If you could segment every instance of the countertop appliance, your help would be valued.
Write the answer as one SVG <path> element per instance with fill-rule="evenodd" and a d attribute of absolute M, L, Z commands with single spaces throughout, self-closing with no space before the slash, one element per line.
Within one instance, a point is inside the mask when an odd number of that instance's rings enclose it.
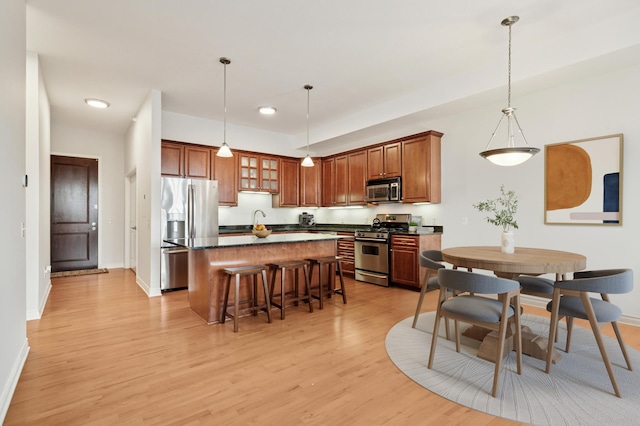
<path fill-rule="evenodd" d="M 403 231 L 407 232 L 411 218 L 411 214 L 378 214 L 374 220 L 371 228 L 366 230 L 360 230 L 355 232 L 354 245 L 355 279 L 361 281 L 388 287 L 390 283 L 390 237 L 393 232 Z"/>
<path fill-rule="evenodd" d="M 311 226 L 315 225 L 315 221 L 314 216 L 313 214 L 309 214 L 305 212 L 303 212 L 303 213 L 299 215 L 299 225 L 304 226 Z"/>
<path fill-rule="evenodd" d="M 401 180 L 400 176 L 395 178 L 379 179 L 367 181 L 366 190 L 366 201 L 369 203 L 376 203 L 399 202 L 401 201 Z"/>
<path fill-rule="evenodd" d="M 161 249 L 161 291 L 168 291 L 188 287 L 188 250 L 166 242 L 168 240 L 179 238 L 195 238 L 214 237 L 218 236 L 218 181 L 163 177 L 161 181 L 161 192 L 162 196 L 161 209 L 162 242 Z"/>

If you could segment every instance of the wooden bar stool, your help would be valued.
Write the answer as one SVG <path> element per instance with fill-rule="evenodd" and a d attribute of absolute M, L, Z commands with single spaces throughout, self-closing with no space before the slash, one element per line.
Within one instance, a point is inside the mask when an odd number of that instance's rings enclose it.
<path fill-rule="evenodd" d="M 288 297 L 288 302 L 294 302 L 297 307 L 299 301 L 307 301 L 309 305 L 309 312 L 313 313 L 313 305 L 311 295 L 309 272 L 308 269 L 309 261 L 305 260 L 293 260 L 289 261 L 277 262 L 267 265 L 271 269 L 270 294 L 272 299 L 270 305 L 278 307 L 281 311 L 281 319 L 285 320 L 285 296 L 293 294 L 293 297 Z M 287 270 L 292 270 L 295 276 L 294 289 L 288 292 L 285 291 L 285 278 Z M 301 296 L 299 292 L 299 272 L 302 268 L 306 289 L 306 294 Z M 278 270 L 280 271 L 281 279 L 280 294 L 274 294 L 275 281 Z M 273 301 L 275 296 L 280 296 L 280 304 Z"/>
<path fill-rule="evenodd" d="M 226 317 L 233 318 L 234 322 L 234 332 L 238 332 L 239 304 L 251 303 L 251 310 L 255 316 L 263 306 L 258 306 L 257 293 L 257 279 L 258 275 L 262 275 L 263 287 L 266 306 L 266 311 L 269 323 L 272 322 L 269 290 L 267 282 L 266 269 L 266 265 L 249 265 L 237 267 L 224 268 L 223 272 L 228 275 L 224 291 L 222 312 L 220 322 L 225 323 Z M 242 276 L 253 276 L 252 298 L 244 301 L 239 300 L 240 294 L 240 284 Z M 235 276 L 234 302 L 230 304 L 228 302 L 232 276 Z M 229 306 L 233 306 L 234 310 L 232 315 L 227 311 Z"/>
<path fill-rule="evenodd" d="M 323 268 L 326 264 L 328 271 L 328 290 L 327 297 L 331 297 L 335 293 L 341 294 L 343 299 L 343 303 L 347 304 L 346 294 L 341 263 L 342 257 L 338 256 L 325 256 L 327 257 L 312 258 L 306 259 L 311 262 L 311 269 L 309 279 L 311 282 L 313 276 L 314 266 L 318 264 L 319 276 L 319 292 L 318 296 L 312 295 L 312 297 L 319 299 L 319 308 L 323 309 L 324 292 L 323 291 Z M 335 288 L 335 272 L 334 268 L 337 268 L 340 280 L 340 288 Z"/>

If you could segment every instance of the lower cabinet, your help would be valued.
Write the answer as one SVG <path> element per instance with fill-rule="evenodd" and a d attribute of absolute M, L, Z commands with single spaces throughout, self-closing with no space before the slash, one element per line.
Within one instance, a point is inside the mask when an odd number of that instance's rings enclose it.
<path fill-rule="evenodd" d="M 437 250 L 441 250 L 441 238 L 439 234 L 437 235 L 392 235 L 391 240 L 391 281 L 395 284 L 412 289 L 419 290 L 425 273 L 426 269 L 420 267 L 420 260 L 419 256 L 421 251 L 433 249 Z"/>
<path fill-rule="evenodd" d="M 349 276 L 353 277 L 355 274 L 354 249 L 354 238 L 352 233 L 338 233 L 338 235 L 352 236 L 349 238 L 344 238 L 337 240 L 337 251 L 339 257 L 340 255 L 343 259 L 342 262 L 342 266 L 343 274 Z"/>

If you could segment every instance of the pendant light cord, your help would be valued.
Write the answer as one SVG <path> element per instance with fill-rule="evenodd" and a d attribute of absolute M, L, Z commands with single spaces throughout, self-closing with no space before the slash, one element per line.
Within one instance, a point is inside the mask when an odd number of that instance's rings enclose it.
<path fill-rule="evenodd" d="M 226 143 L 226 133 L 227 111 L 226 97 L 227 85 L 227 64 L 230 62 L 227 60 L 220 60 L 223 62 L 224 66 L 224 78 L 223 101 L 224 111 L 223 134 L 223 142 Z"/>
<path fill-rule="evenodd" d="M 507 27 L 509 27 L 509 33 L 508 54 L 508 106 L 510 109 L 511 103 L 511 49 L 512 45 L 511 38 L 511 34 L 512 24 L 511 24 Z"/>
<path fill-rule="evenodd" d="M 307 90 L 307 117 L 306 115 L 307 123 L 307 156 L 309 156 L 309 146 L 310 132 L 309 128 L 310 112 L 310 90 L 314 87 L 308 84 L 303 87 Z"/>

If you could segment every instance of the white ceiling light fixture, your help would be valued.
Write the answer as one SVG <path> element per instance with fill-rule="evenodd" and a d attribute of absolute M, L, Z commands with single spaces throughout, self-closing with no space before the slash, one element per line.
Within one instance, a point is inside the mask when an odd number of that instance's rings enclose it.
<path fill-rule="evenodd" d="M 108 108 L 110 105 L 110 103 L 106 101 L 100 99 L 94 98 L 86 98 L 85 97 L 84 102 L 88 105 L 95 108 L 104 109 Z"/>
<path fill-rule="evenodd" d="M 227 65 L 232 62 L 226 57 L 222 57 L 218 60 L 224 65 L 224 84 L 223 99 L 224 111 L 223 134 L 223 141 L 222 145 L 218 151 L 216 155 L 220 157 L 232 157 L 233 155 L 226 141 L 226 126 L 227 116 L 226 93 L 227 86 L 226 81 L 226 71 Z"/>
<path fill-rule="evenodd" d="M 309 122 L 310 100 L 310 91 L 314 87 L 308 84 L 303 87 L 307 92 L 307 116 L 306 114 L 307 122 L 307 138 L 306 136 L 307 142 L 307 154 L 301 164 L 301 166 L 306 167 L 313 167 L 314 163 L 309 154 Z"/>
<path fill-rule="evenodd" d="M 277 110 L 275 107 L 271 106 L 260 106 L 258 109 L 259 113 L 265 115 L 272 115 L 276 114 Z"/>
<path fill-rule="evenodd" d="M 485 148 L 479 155 L 497 165 L 504 166 L 512 166 L 520 164 L 526 161 L 534 155 L 538 153 L 540 149 L 529 146 L 515 113 L 516 108 L 511 107 L 511 26 L 520 20 L 518 16 L 510 16 L 501 21 L 501 25 L 509 27 L 508 73 L 508 106 L 501 110 L 503 114 L 490 138 L 489 142 Z M 488 149 L 505 116 L 507 117 L 507 148 Z M 514 138 L 515 125 L 524 142 L 525 146 L 516 146 Z"/>

